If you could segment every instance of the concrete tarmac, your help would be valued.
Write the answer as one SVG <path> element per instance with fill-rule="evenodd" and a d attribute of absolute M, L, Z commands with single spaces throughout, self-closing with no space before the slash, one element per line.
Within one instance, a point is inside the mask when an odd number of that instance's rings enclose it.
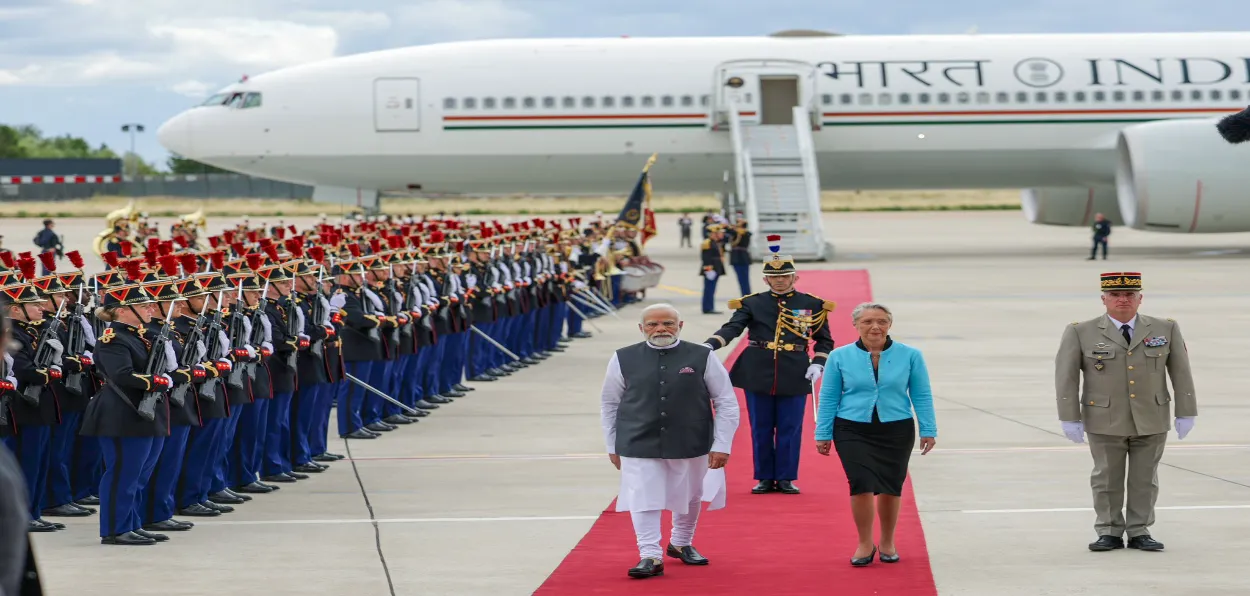
<path fill-rule="evenodd" d="M 1185 236 L 1114 229 L 1109 260 L 1087 261 L 1089 234 L 1086 229 L 1031 226 L 1016 212 L 828 213 L 825 228 L 838 253 L 834 261 L 799 268 L 868 268 L 875 298 L 895 309 L 894 337 L 923 349 L 932 375 L 939 427 L 936 451 L 912 460 L 911 473 L 939 592 L 944 595 L 1191 594 L 1250 594 L 1250 576 L 1238 562 L 1250 556 L 1250 442 L 1244 430 L 1250 411 L 1240 392 L 1250 383 L 1244 338 L 1250 335 L 1250 316 L 1242 306 L 1250 295 L 1250 234 Z M 353 456 L 316 476 L 237 507 L 235 513 L 196 522 L 192 531 L 172 534 L 170 542 L 141 549 L 100 546 L 97 517 L 65 520 L 67 531 L 33 535 L 47 594 L 197 595 L 224 591 L 273 594 L 522 595 L 536 590 L 615 496 L 618 475 L 604 454 L 597 403 L 603 370 L 611 351 L 639 339 L 634 305 L 614 317 L 594 319 L 603 332 L 500 382 L 476 384 L 478 390 L 412 425 L 371 441 L 331 441 L 331 450 Z M 1090 553 L 1085 544 L 1095 539 L 1089 480 L 1092 464 L 1087 445 L 1073 445 L 1061 435 L 1054 401 L 1053 360 L 1064 326 L 1099 315 L 1098 273 L 1111 269 L 1143 272 L 1144 313 L 1180 321 L 1196 376 L 1200 416 L 1188 439 L 1178 442 L 1173 431 L 1159 473 L 1160 496 L 1153 536 L 1167 545 L 1166 551 Z M 668 272 L 647 300 L 673 302 L 686 316 L 685 338 L 700 341 L 727 319 L 699 314 L 698 250 L 678 247 L 676 216 L 659 217 L 660 235 L 647 250 Z M 94 262 L 88 243 L 101 226 L 98 220 L 62 220 L 57 230 Z M 24 251 L 38 220 L 0 221 L 7 248 Z M 732 271 L 718 286 L 718 305 L 739 295 Z M 829 565 L 845 565 L 850 552 L 829 552 Z M 749 465 L 750 453 L 734 453 L 730 465 Z M 746 486 L 730 488 L 749 499 Z M 621 559 L 621 572 L 637 561 Z"/>

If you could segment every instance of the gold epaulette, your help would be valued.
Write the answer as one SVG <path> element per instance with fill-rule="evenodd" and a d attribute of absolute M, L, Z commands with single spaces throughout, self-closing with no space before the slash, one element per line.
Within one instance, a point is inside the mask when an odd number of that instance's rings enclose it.
<path fill-rule="evenodd" d="M 701 245 L 701 249 L 704 250 L 709 250 L 711 247 L 711 240 L 709 239 L 704 239 Z"/>
<path fill-rule="evenodd" d="M 830 312 L 834 311 L 836 307 L 836 303 L 834 301 L 830 301 L 826 300 L 827 301 L 823 301 L 823 310 Z"/>
<path fill-rule="evenodd" d="M 736 310 L 742 307 L 743 300 L 751 296 L 757 295 L 758 293 L 747 295 L 737 299 L 730 299 L 728 302 L 728 307 L 731 309 Z"/>
<path fill-rule="evenodd" d="M 1175 319 L 1171 318 L 1167 318 L 1166 320 L 1170 322 L 1175 322 Z"/>

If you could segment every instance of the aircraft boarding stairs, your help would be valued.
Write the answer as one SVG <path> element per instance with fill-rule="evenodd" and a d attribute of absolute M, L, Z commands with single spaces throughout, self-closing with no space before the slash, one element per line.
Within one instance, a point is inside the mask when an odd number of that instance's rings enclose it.
<path fill-rule="evenodd" d="M 769 258 L 767 235 L 774 234 L 781 235 L 781 254 L 793 256 L 796 261 L 819 261 L 832 257 L 832 246 L 825 240 L 821 215 L 820 187 L 809 113 L 803 107 L 794 107 L 794 124 L 775 125 L 743 124 L 736 109 L 728 109 L 735 159 L 736 194 L 752 233 L 751 253 L 754 261 Z"/>

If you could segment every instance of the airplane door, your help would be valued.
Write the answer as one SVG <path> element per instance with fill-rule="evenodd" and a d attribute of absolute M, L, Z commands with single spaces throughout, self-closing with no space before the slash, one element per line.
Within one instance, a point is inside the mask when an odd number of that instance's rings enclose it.
<path fill-rule="evenodd" d="M 414 78 L 386 78 L 375 80 L 374 91 L 374 105 L 375 129 L 380 132 L 420 131 L 419 80 Z"/>
<path fill-rule="evenodd" d="M 722 68 L 719 84 L 721 101 L 718 103 L 726 110 L 733 109 L 736 105 L 742 124 L 758 124 L 760 117 L 760 104 L 759 77 L 758 73 L 744 69 Z"/>

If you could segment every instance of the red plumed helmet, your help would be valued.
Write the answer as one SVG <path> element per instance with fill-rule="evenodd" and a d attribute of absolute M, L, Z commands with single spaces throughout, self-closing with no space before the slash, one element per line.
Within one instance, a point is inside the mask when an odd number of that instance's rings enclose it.
<path fill-rule="evenodd" d="M 373 254 L 381 253 L 381 241 L 377 237 L 369 239 L 369 245 L 371 250 Z"/>
<path fill-rule="evenodd" d="M 133 245 L 129 242 L 125 242 L 120 245 L 122 257 L 128 258 L 132 256 L 133 252 Z"/>
<path fill-rule="evenodd" d="M 55 252 L 43 252 L 38 255 L 43 267 L 51 273 L 56 271 L 56 256 Z"/>
<path fill-rule="evenodd" d="M 103 253 L 102 257 L 106 263 L 111 268 L 116 269 L 119 264 L 119 258 L 116 252 L 109 251 L 104 253 Z"/>
<path fill-rule="evenodd" d="M 247 235 L 248 241 L 254 243 L 258 242 L 259 238 L 259 232 L 256 230 L 248 230 Z"/>
<path fill-rule="evenodd" d="M 270 238 L 267 237 L 259 239 L 259 245 L 262 249 L 273 244 L 273 242 Z"/>
<path fill-rule="evenodd" d="M 11 251 L 0 252 L 0 259 L 4 264 L 4 265 L 10 269 L 14 269 L 17 267 L 16 262 Z"/>
<path fill-rule="evenodd" d="M 445 236 L 443 232 L 436 230 L 430 234 L 430 238 L 429 239 L 431 243 L 436 244 L 443 242 L 445 240 Z"/>
<path fill-rule="evenodd" d="M 179 276 L 178 263 L 177 259 L 172 255 L 164 255 L 159 258 L 160 266 L 163 273 L 168 277 L 174 278 Z"/>
<path fill-rule="evenodd" d="M 185 253 L 178 256 L 178 258 L 181 264 L 184 274 L 188 275 L 192 275 L 198 272 L 198 260 L 195 254 Z"/>
<path fill-rule="evenodd" d="M 184 249 L 189 246 L 189 242 L 185 236 L 175 236 L 174 240 L 180 248 Z"/>
<path fill-rule="evenodd" d="M 237 256 L 243 256 L 246 252 L 245 248 L 243 244 L 239 242 L 231 243 L 231 248 Z"/>
<path fill-rule="evenodd" d="M 28 281 L 35 279 L 35 261 L 32 259 L 26 258 L 28 259 L 19 259 L 17 265 L 24 279 Z"/>
<path fill-rule="evenodd" d="M 253 271 L 258 270 L 261 266 L 263 260 L 262 255 L 255 253 L 248 253 L 245 258 L 249 268 Z"/>
<path fill-rule="evenodd" d="M 264 251 L 271 261 L 275 263 L 280 262 L 279 254 L 277 247 L 272 244 L 268 244 L 262 247 Z"/>
<path fill-rule="evenodd" d="M 220 272 L 224 267 L 226 253 L 223 251 L 218 251 L 210 254 L 210 261 L 214 270 Z"/>
<path fill-rule="evenodd" d="M 82 270 L 85 264 L 80 252 L 76 250 L 66 253 L 66 256 L 70 261 L 74 268 Z"/>
<path fill-rule="evenodd" d="M 455 245 L 455 250 L 458 252 L 463 252 L 465 242 L 463 241 L 457 241 Z"/>
<path fill-rule="evenodd" d="M 146 247 L 147 245 L 147 251 L 151 252 L 155 252 L 158 248 L 160 244 L 161 240 L 157 237 L 151 237 L 147 239 Z"/>
<path fill-rule="evenodd" d="M 397 236 L 392 235 L 387 237 L 388 244 L 391 249 L 396 250 L 400 249 L 404 246 L 403 237 Z"/>
<path fill-rule="evenodd" d="M 413 235 L 409 237 L 410 244 L 415 248 L 419 248 L 421 245 L 421 240 L 420 236 Z"/>
<path fill-rule="evenodd" d="M 288 225 L 287 228 L 291 235 L 298 235 L 298 232 L 296 226 L 292 225 Z"/>
<path fill-rule="evenodd" d="M 159 252 L 161 256 L 172 254 L 174 251 L 173 241 L 164 241 L 160 243 Z"/>
<path fill-rule="evenodd" d="M 313 246 L 307 249 L 307 253 L 312 259 L 320 263 L 324 261 L 325 253 L 323 247 L 319 246 Z"/>
<path fill-rule="evenodd" d="M 234 243 L 234 237 L 235 235 L 234 230 L 224 230 L 222 235 L 228 245 Z"/>
<path fill-rule="evenodd" d="M 346 246 L 354 258 L 359 258 L 360 254 L 360 248 L 358 244 L 355 243 L 351 243 Z"/>
<path fill-rule="evenodd" d="M 143 256 L 147 263 L 151 267 L 156 267 L 158 264 L 158 259 L 160 255 L 156 252 L 150 250 L 145 252 Z"/>
<path fill-rule="evenodd" d="M 280 227 L 273 230 L 275 236 L 279 239 L 284 239 L 286 230 Z"/>
<path fill-rule="evenodd" d="M 128 260 L 122 264 L 128 277 L 131 281 L 136 282 L 142 281 L 142 274 L 140 266 L 141 260 L 135 259 L 133 260 Z"/>
<path fill-rule="evenodd" d="M 215 249 L 218 247 L 222 240 L 217 236 L 212 236 L 208 238 L 211 247 Z"/>

